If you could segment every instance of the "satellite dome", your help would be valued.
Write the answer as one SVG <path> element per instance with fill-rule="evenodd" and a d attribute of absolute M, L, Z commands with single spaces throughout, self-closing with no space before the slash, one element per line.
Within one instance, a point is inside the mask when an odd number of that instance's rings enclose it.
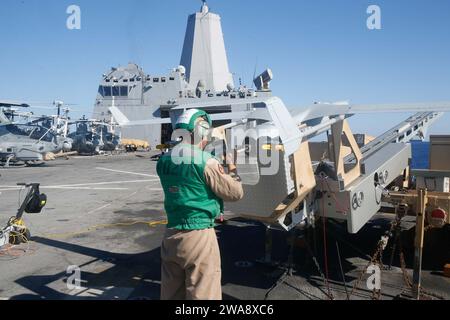
<path fill-rule="evenodd" d="M 203 3 L 201 9 L 201 13 L 205 14 L 209 12 L 209 8 L 207 4 L 206 5 L 206 0 L 202 0 Z"/>
<path fill-rule="evenodd" d="M 181 65 L 177 67 L 176 71 L 182 74 L 183 75 L 185 75 L 186 71 L 186 68 L 183 66 Z"/>
<path fill-rule="evenodd" d="M 205 88 L 206 86 L 205 81 L 201 80 L 199 80 L 197 86 L 197 88 Z"/>

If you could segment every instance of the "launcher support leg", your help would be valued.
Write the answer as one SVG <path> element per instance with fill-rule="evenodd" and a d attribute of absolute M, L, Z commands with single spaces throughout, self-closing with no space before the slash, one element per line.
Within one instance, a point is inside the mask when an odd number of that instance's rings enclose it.
<path fill-rule="evenodd" d="M 295 267 L 294 262 L 294 249 L 295 245 L 296 235 L 295 229 L 292 229 L 290 233 L 290 243 L 288 259 L 288 266 L 287 264 L 288 271 L 288 275 L 291 276 L 292 276 Z"/>
<path fill-rule="evenodd" d="M 420 299 L 421 281 L 422 256 L 423 248 L 424 232 L 425 214 L 427 198 L 427 191 L 422 189 L 418 191 L 417 214 L 416 222 L 415 239 L 414 269 L 413 272 L 413 297 L 418 300 Z"/>
<path fill-rule="evenodd" d="M 272 264 L 272 250 L 273 244 L 272 229 L 268 226 L 265 231 L 265 248 L 264 263 L 268 264 Z"/>

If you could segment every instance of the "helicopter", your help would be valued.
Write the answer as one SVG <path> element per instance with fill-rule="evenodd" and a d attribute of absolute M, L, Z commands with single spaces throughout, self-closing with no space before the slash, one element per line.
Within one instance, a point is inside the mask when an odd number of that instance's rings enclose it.
<path fill-rule="evenodd" d="M 76 151 L 80 154 L 92 155 L 101 153 L 103 151 L 114 151 L 117 149 L 120 142 L 120 134 L 116 134 L 115 130 L 115 126 L 113 123 L 109 123 L 102 121 L 98 121 L 94 119 L 87 119 L 84 115 L 81 119 L 69 124 L 76 124 L 76 131 L 67 136 L 72 139 L 73 143 L 72 150 Z"/>
<path fill-rule="evenodd" d="M 63 151 L 66 152 L 71 151 L 73 142 L 71 138 L 68 137 L 70 121 L 70 117 L 68 116 L 70 109 L 61 101 L 54 101 L 53 104 L 57 109 L 57 114 L 48 116 L 44 115 L 39 117 L 33 115 L 27 117 L 36 119 L 28 122 L 30 124 L 38 124 L 45 128 L 53 130 L 56 133 L 60 140 L 63 140 Z"/>
<path fill-rule="evenodd" d="M 20 105 L 16 105 L 16 109 L 11 105 L 5 105 L 5 103 L 1 103 L 3 104 L 0 104 L 0 110 L 2 113 L 3 118 L 0 118 L 0 123 L 3 122 L 10 122 L 8 121 L 15 122 L 17 117 L 24 118 L 28 118 L 33 116 L 33 112 L 24 112 L 20 111 L 17 107 L 24 108 L 29 108 L 29 106 L 25 104 Z"/>
<path fill-rule="evenodd" d="M 16 116 L 26 116 L 24 117 L 30 116 L 34 113 L 31 112 L 27 113 L 20 112 L 18 108 L 16 107 L 23 108 L 27 108 L 31 107 L 27 104 L 7 101 L 0 101 L 0 124 L 5 123 L 14 122 Z"/>
<path fill-rule="evenodd" d="M 16 122 L 15 117 L 23 117 L 28 118 L 33 117 L 33 113 L 24 113 L 16 111 L 13 107 L 29 108 L 28 104 L 15 103 L 9 102 L 0 102 L 1 109 L 0 110 L 0 165 L 8 167 L 13 163 L 15 164 L 22 163 L 29 166 L 43 164 L 46 153 L 57 153 L 64 150 L 70 150 L 71 146 L 71 141 L 65 137 L 61 130 L 64 126 L 58 124 L 62 117 L 57 117 L 58 125 L 54 124 L 47 126 L 40 125 L 38 121 L 23 123 Z"/>

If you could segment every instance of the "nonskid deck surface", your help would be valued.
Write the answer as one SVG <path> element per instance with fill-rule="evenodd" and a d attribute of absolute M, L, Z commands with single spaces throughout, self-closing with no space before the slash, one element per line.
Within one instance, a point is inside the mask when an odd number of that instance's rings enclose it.
<path fill-rule="evenodd" d="M 164 231 L 163 193 L 156 172 L 156 163 L 150 160 L 152 152 L 109 156 L 73 157 L 68 160 L 60 159 L 48 163 L 45 167 L 0 169 L 0 222 L 2 226 L 14 215 L 18 205 L 19 189 L 15 186 L 17 182 L 40 182 L 42 191 L 48 195 L 48 203 L 42 215 L 25 215 L 25 221 L 32 234 L 32 242 L 0 252 L 0 299 L 159 299 L 160 281 L 160 245 Z M 328 289 L 301 239 L 296 241 L 295 258 L 296 270 L 271 290 L 284 270 L 256 262 L 264 256 L 264 227 L 258 223 L 236 219 L 217 228 L 222 257 L 224 299 L 265 299 L 273 299 L 318 300 L 329 299 L 328 290 L 335 299 L 347 299 L 336 253 L 336 240 L 339 244 L 348 290 L 352 287 L 374 251 L 377 241 L 388 227 L 391 216 L 379 214 L 356 235 L 347 235 L 339 225 L 327 224 Z M 445 246 L 448 241 L 448 233 L 433 231 L 426 240 L 424 259 L 423 286 L 437 295 L 450 300 L 450 279 L 442 277 L 442 267 L 449 259 Z M 396 253 L 393 269 L 382 272 L 382 299 L 394 299 L 403 292 L 408 293 Z M 273 235 L 273 260 L 286 262 L 288 254 L 287 234 L 275 231 Z M 317 259 L 323 273 L 326 273 L 322 229 L 316 230 L 316 244 L 310 241 L 312 250 L 317 249 Z M 369 274 L 365 274 L 351 299 L 372 299 L 372 293 L 365 284 Z M 68 266 L 79 266 L 81 273 L 81 289 L 74 289 L 66 284 L 72 284 L 74 271 L 67 273 Z M 405 232 L 404 250 L 410 277 L 413 254 L 408 239 L 412 234 Z M 390 251 L 384 253 L 383 262 L 389 265 Z M 413 226 L 406 223 L 405 228 Z"/>

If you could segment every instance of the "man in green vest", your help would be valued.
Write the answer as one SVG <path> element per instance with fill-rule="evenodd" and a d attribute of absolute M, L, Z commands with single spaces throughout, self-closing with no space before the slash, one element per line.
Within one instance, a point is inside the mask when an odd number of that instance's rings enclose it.
<path fill-rule="evenodd" d="M 210 117 L 206 112 L 194 108 L 183 113 L 178 120 L 175 127 L 175 134 L 182 137 L 182 141 L 173 149 L 161 157 L 157 165 L 157 170 L 165 195 L 165 200 L 164 204 L 168 219 L 167 228 L 161 248 L 162 272 L 161 277 L 161 300 L 222 300 L 221 279 L 221 261 L 218 243 L 214 228 L 216 219 L 223 213 L 223 201 L 237 201 L 243 198 L 242 185 L 231 157 L 227 157 L 228 174 L 217 159 L 204 150 L 208 142 L 208 134 L 212 125 Z"/>

